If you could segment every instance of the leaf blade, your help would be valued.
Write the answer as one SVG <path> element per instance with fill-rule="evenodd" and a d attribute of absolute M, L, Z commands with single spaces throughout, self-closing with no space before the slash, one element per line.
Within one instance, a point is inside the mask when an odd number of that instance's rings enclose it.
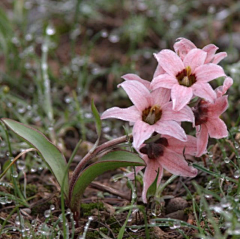
<path fill-rule="evenodd" d="M 145 162 L 139 157 L 135 154 L 125 151 L 114 151 L 105 155 L 100 161 L 95 163 L 91 165 L 81 172 L 73 187 L 73 188 L 70 200 L 70 207 L 73 211 L 77 212 L 79 210 L 80 200 L 83 193 L 87 186 L 98 176 L 107 171 L 112 170 L 113 170 L 120 167 L 135 166 L 145 166 Z"/>
<path fill-rule="evenodd" d="M 58 182 L 61 187 L 63 186 L 64 188 L 64 192 L 67 197 L 69 189 L 68 177 L 65 177 L 65 181 L 63 182 L 65 171 L 67 167 L 66 159 L 65 158 L 58 148 L 49 141 L 45 135 L 44 135 L 39 131 L 29 126 L 27 126 L 23 124 L 13 120 L 11 119 L 3 118 L 0 120 L 14 132 L 26 141 L 35 148 L 37 149 L 40 154 L 47 164 L 49 168 L 56 178 Z"/>

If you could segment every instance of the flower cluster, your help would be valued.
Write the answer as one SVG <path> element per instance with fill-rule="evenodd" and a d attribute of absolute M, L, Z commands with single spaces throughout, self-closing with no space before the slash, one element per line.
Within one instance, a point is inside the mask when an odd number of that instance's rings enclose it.
<path fill-rule="evenodd" d="M 226 125 L 219 117 L 228 108 L 228 100 L 225 94 L 233 82 L 231 78 L 226 76 L 224 70 L 217 64 L 228 55 L 224 52 L 215 54 L 218 48 L 212 44 L 206 46 L 202 49 L 198 49 L 192 42 L 184 38 L 179 38 L 174 45 L 175 52 L 171 50 L 165 49 L 154 55 L 157 60 L 158 64 L 151 82 L 145 80 L 134 74 L 127 74 L 122 77 L 125 81 L 119 85 L 124 89 L 132 102 L 133 106 L 124 109 L 117 107 L 110 108 L 103 113 L 101 119 L 111 118 L 115 118 L 130 122 L 133 126 L 133 146 L 146 163 L 144 178 L 144 186 L 142 196 L 143 202 L 147 202 L 146 194 L 149 187 L 153 182 L 158 174 L 158 182 L 159 184 L 163 173 L 163 168 L 176 175 L 191 177 L 197 176 L 197 170 L 188 164 L 185 158 L 189 156 L 195 156 L 199 157 L 206 152 L 209 136 L 216 139 L 227 137 L 228 133 Z M 187 135 L 181 125 L 183 121 L 191 122 L 196 131 L 196 137 Z M 223 85 L 214 90 L 209 82 L 220 77 L 225 77 Z M 148 140 L 154 136 L 155 141 Z M 137 171 L 141 170 L 143 168 L 138 168 Z"/>

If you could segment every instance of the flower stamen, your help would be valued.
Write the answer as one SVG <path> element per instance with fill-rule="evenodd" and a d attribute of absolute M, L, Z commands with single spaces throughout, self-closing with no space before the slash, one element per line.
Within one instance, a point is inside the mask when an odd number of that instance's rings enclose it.
<path fill-rule="evenodd" d="M 154 106 L 146 108 L 147 109 L 143 110 L 142 115 L 142 120 L 147 123 L 151 125 L 155 124 L 158 120 L 160 120 L 162 113 L 162 111 L 160 107 L 156 105 L 154 105 Z"/>
<path fill-rule="evenodd" d="M 191 73 L 191 69 L 190 66 L 187 66 L 187 67 L 176 75 L 176 77 L 178 81 L 179 84 L 187 87 L 191 87 L 196 81 L 196 77 L 195 75 Z"/>

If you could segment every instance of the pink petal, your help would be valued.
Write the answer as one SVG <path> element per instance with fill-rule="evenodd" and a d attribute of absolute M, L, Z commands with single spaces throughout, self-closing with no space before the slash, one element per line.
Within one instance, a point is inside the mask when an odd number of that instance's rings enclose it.
<path fill-rule="evenodd" d="M 149 161 L 145 170 L 143 180 L 143 185 L 142 198 L 144 203 L 147 203 L 147 197 L 146 199 L 148 189 L 154 181 L 156 178 L 158 170 L 159 168 L 158 183 L 157 185 L 159 185 L 160 182 L 163 174 L 163 169 L 161 165 L 157 160 L 149 160 Z"/>
<path fill-rule="evenodd" d="M 133 80 L 138 81 L 144 85 L 147 89 L 150 89 L 150 82 L 139 77 L 138 75 L 134 74 L 126 74 L 121 77 L 125 80 Z"/>
<path fill-rule="evenodd" d="M 192 86 L 193 90 L 193 94 L 208 101 L 213 102 L 216 98 L 216 93 L 212 88 L 209 83 L 205 83 L 197 82 Z"/>
<path fill-rule="evenodd" d="M 191 99 L 193 95 L 193 92 L 191 87 L 187 87 L 179 85 L 180 84 L 175 84 L 173 87 L 171 92 L 171 96 L 173 104 L 173 110 L 178 111 L 182 109 L 182 108 L 188 104 Z"/>
<path fill-rule="evenodd" d="M 216 94 L 217 92 L 217 97 L 220 97 L 226 93 L 229 88 L 230 88 L 233 83 L 233 79 L 229 77 L 227 77 L 224 81 L 223 86 L 219 86 L 219 87 L 215 89 Z"/>
<path fill-rule="evenodd" d="M 223 112 L 225 112 L 228 107 L 228 97 L 226 96 L 221 97 L 217 98 L 215 102 L 213 103 L 215 104 L 209 104 L 208 109 L 208 117 L 210 118 L 214 118 L 214 117 L 216 118 L 220 116 Z"/>
<path fill-rule="evenodd" d="M 150 93 L 149 91 L 144 85 L 137 81 L 131 80 L 130 81 L 126 81 L 118 85 L 122 87 L 128 95 L 130 99 L 139 111 L 143 112 L 142 111 L 150 106 L 149 97 L 150 99 Z"/>
<path fill-rule="evenodd" d="M 175 52 L 179 55 L 182 60 L 183 60 L 185 56 L 186 56 L 189 51 L 197 47 L 189 40 L 185 38 L 178 38 L 176 42 L 173 47 L 174 47 Z"/>
<path fill-rule="evenodd" d="M 206 125 L 205 124 L 201 124 L 203 125 L 196 127 L 197 131 L 196 133 L 197 139 L 197 152 L 196 157 L 199 157 L 206 152 L 208 141 L 208 129 Z"/>
<path fill-rule="evenodd" d="M 188 135 L 187 136 L 187 141 L 185 142 L 179 140 L 172 137 L 167 138 L 168 142 L 169 145 L 167 147 L 168 149 L 173 151 L 179 154 L 183 154 L 183 151 L 185 155 L 196 155 L 197 149 L 197 139 L 195 137 Z"/>
<path fill-rule="evenodd" d="M 202 50 L 198 49 L 193 49 L 188 52 L 188 53 L 185 57 L 183 61 L 183 62 L 185 66 L 186 67 L 190 66 L 192 71 L 193 72 L 194 72 L 196 68 L 204 64 L 205 60 L 207 56 L 207 53 Z"/>
<path fill-rule="evenodd" d="M 217 64 L 222 60 L 227 57 L 227 53 L 225 52 L 222 52 L 215 54 L 214 58 L 212 62 L 212 63 Z"/>
<path fill-rule="evenodd" d="M 212 119 L 208 119 L 208 122 L 207 120 L 206 125 L 208 129 L 209 136 L 212 138 L 221 139 L 219 138 L 224 138 L 228 136 L 228 133 L 226 125 L 220 118 L 210 118 Z"/>
<path fill-rule="evenodd" d="M 124 176 L 128 177 L 130 180 L 134 180 L 135 176 L 135 172 L 132 172 L 124 174 Z M 138 173 L 139 172 L 146 167 L 138 166 L 136 168 L 135 166 L 136 176 Z"/>
<path fill-rule="evenodd" d="M 151 105 L 157 105 L 162 106 L 166 104 L 166 103 L 170 101 L 171 90 L 169 89 L 161 88 L 157 88 L 157 89 L 151 92 Z"/>
<path fill-rule="evenodd" d="M 174 76 L 175 76 L 184 69 L 184 65 L 182 61 L 178 55 L 174 52 L 170 50 L 163 50 L 156 54 L 155 56 L 161 66 L 169 75 Z"/>
<path fill-rule="evenodd" d="M 160 87 L 161 87 L 165 88 L 170 89 L 172 88 L 174 84 L 178 84 L 178 82 L 175 76 L 171 76 L 167 74 L 164 74 L 160 75 L 155 78 L 154 77 L 151 83 L 151 88 L 154 90 Z"/>
<path fill-rule="evenodd" d="M 194 73 L 195 73 L 197 81 L 200 82 L 208 82 L 219 77 L 225 76 L 225 74 L 222 68 L 222 67 L 219 66 L 215 64 L 211 63 L 207 64 L 205 64 L 200 66 L 196 68 Z"/>
<path fill-rule="evenodd" d="M 141 118 L 141 114 L 137 109 L 135 106 L 130 106 L 132 107 L 121 109 L 123 108 L 115 107 L 111 108 L 102 113 L 101 118 L 102 119 L 111 118 L 115 118 L 126 121 L 133 122 L 134 122 Z"/>
<path fill-rule="evenodd" d="M 157 76 L 165 73 L 165 72 L 161 66 L 162 65 L 158 64 L 153 76 L 153 78 L 157 77 Z"/>
<path fill-rule="evenodd" d="M 161 120 L 165 121 L 168 120 L 174 120 L 180 122 L 185 121 L 194 122 L 194 115 L 190 107 L 186 106 L 181 109 L 180 111 L 176 111 L 172 109 L 172 102 L 169 102 L 163 106 L 162 109 L 162 113 Z"/>
<path fill-rule="evenodd" d="M 218 49 L 219 48 L 214 45 L 215 44 L 210 44 L 206 46 L 202 49 L 202 50 L 206 52 L 207 52 L 207 59 L 206 57 L 205 63 L 211 63 L 215 55 L 215 53 Z"/>
<path fill-rule="evenodd" d="M 134 124 L 133 131 L 133 146 L 137 151 L 141 145 L 146 140 L 151 136 L 154 131 L 154 129 L 153 125 L 150 125 L 140 120 L 139 120 Z"/>
<path fill-rule="evenodd" d="M 194 168 L 190 166 L 189 167 L 187 162 L 182 155 L 176 153 L 166 148 L 165 147 L 163 156 L 159 157 L 158 161 L 166 170 L 175 175 L 183 176 L 188 177 L 194 177 L 196 176 L 198 172 L 197 169 Z"/>
<path fill-rule="evenodd" d="M 161 120 L 157 122 L 153 125 L 155 127 L 155 131 L 160 134 L 165 134 L 173 137 L 183 141 L 186 141 L 187 139 L 185 132 L 181 126 L 177 122 L 173 121 L 161 121 Z"/>

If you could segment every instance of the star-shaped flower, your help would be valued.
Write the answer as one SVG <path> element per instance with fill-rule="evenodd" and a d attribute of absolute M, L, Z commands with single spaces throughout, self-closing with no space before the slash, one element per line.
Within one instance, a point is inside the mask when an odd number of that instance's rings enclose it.
<path fill-rule="evenodd" d="M 195 123 L 197 132 L 196 137 L 197 135 L 197 152 L 196 156 L 199 157 L 205 152 L 208 142 L 208 137 L 219 139 L 222 138 L 227 137 L 228 135 L 227 127 L 223 120 L 219 118 L 222 113 L 225 112 L 228 107 L 228 99 L 227 95 L 224 95 L 233 82 L 231 78 L 227 77 L 224 82 L 223 86 L 217 88 L 216 90 L 218 98 L 212 103 L 201 100 L 198 104 L 194 109 L 195 119 Z"/>
<path fill-rule="evenodd" d="M 183 107 L 181 111 L 177 112 L 172 109 L 172 102 L 168 100 L 170 100 L 170 91 L 167 89 L 159 88 L 151 92 L 144 85 L 138 81 L 133 80 L 129 80 L 119 84 L 126 92 L 134 105 L 128 108 L 122 109 L 118 107 L 114 107 L 107 110 L 102 114 L 101 119 L 111 118 L 115 118 L 131 122 L 133 125 L 133 147 L 138 149 L 141 144 L 146 140 L 155 132 L 160 134 L 164 134 L 169 135 L 183 141 L 187 140 L 185 132 L 178 122 L 185 121 L 194 122 L 194 116 L 191 109 L 187 106 Z"/>
<path fill-rule="evenodd" d="M 216 98 L 216 94 L 208 82 L 214 79 L 226 75 L 221 67 L 212 63 L 204 64 L 208 54 L 204 51 L 199 49 L 191 49 L 186 55 L 183 60 L 174 52 L 170 50 L 163 50 L 158 53 L 155 56 L 159 64 L 166 73 L 161 74 L 154 78 L 151 84 L 152 89 L 156 89 L 160 87 L 171 89 L 171 97 L 173 104 L 173 109 L 177 111 L 181 110 L 185 106 L 189 103 L 193 96 L 198 96 L 208 101 L 213 102 Z"/>
<path fill-rule="evenodd" d="M 157 185 L 159 185 L 163 174 L 163 168 L 175 175 L 187 177 L 195 177 L 197 174 L 197 170 L 191 166 L 189 166 L 183 155 L 195 155 L 196 151 L 196 138 L 192 136 L 187 136 L 187 141 L 184 142 L 169 136 L 163 135 L 160 139 L 153 143 L 145 144 L 141 145 L 140 150 L 140 155 L 146 163 L 146 165 L 143 180 L 143 185 L 142 198 L 144 203 L 148 202 L 146 197 L 148 189 L 155 179 L 157 175 L 157 172 L 159 172 L 158 177 L 158 181 Z M 137 172 L 144 168 L 142 167 L 137 167 Z M 131 178 L 133 178 L 133 172 L 128 175 Z"/>
<path fill-rule="evenodd" d="M 217 64 L 223 59 L 228 56 L 226 52 L 222 52 L 216 53 L 216 52 L 219 48 L 213 44 L 209 44 L 201 49 L 207 53 L 207 56 L 205 60 L 205 63 L 212 63 Z M 176 42 L 173 47 L 174 47 L 175 52 L 179 55 L 182 60 L 184 59 L 184 58 L 190 50 L 195 49 L 197 49 L 197 47 L 189 40 L 185 38 L 178 38 Z"/>

